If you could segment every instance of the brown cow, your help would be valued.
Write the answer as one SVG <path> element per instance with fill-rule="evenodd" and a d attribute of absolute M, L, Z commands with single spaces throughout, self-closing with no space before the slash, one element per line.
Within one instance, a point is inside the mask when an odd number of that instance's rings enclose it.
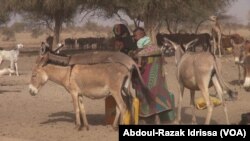
<path fill-rule="evenodd" d="M 238 34 L 224 35 L 223 33 L 221 41 L 223 52 L 227 49 L 230 48 L 234 48 L 234 47 L 231 41 L 232 40 L 235 42 L 233 43 L 239 44 L 243 42 L 244 42 L 244 38 Z"/>

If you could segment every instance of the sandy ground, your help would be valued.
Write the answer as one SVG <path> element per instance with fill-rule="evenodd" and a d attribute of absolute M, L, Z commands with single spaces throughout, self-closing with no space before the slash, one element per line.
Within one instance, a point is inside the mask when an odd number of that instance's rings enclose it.
<path fill-rule="evenodd" d="M 87 116 L 90 126 L 90 131 L 85 130 L 79 131 L 75 129 L 73 107 L 71 97 L 64 89 L 64 88 L 52 82 L 48 82 L 41 90 L 37 96 L 33 97 L 28 92 L 28 86 L 31 75 L 32 66 L 34 65 L 36 56 L 27 54 L 21 54 L 19 61 L 19 70 L 20 76 L 11 76 L 5 75 L 0 77 L 0 141 L 74 141 L 78 140 L 97 141 L 118 141 L 118 132 L 113 130 L 110 125 L 105 125 L 104 119 L 105 117 L 104 99 L 97 100 L 85 99 L 85 107 L 87 112 Z M 223 77 L 229 84 L 231 88 L 236 89 L 239 93 L 239 99 L 233 102 L 231 101 L 227 102 L 229 118 L 232 124 L 238 124 L 241 118 L 241 113 L 250 112 L 249 107 L 250 94 L 236 84 L 238 75 L 237 68 L 233 62 L 233 57 L 229 55 L 222 58 L 223 72 Z M 176 100 L 178 99 L 178 89 L 175 74 L 176 68 L 174 62 L 174 57 L 167 58 L 167 73 L 168 89 L 175 94 Z M 182 116 L 182 123 L 187 124 L 191 123 L 191 111 L 189 107 L 189 91 L 186 89 L 184 96 L 184 100 Z M 214 109 L 211 121 L 211 124 L 226 124 L 222 106 L 219 106 Z M 203 124 L 207 110 L 199 110 L 197 113 L 198 124 Z M 8 67 L 9 62 L 4 62 L 1 66 L 1 68 Z M 211 93 L 214 93 L 214 89 L 211 87 Z M 201 95 L 197 92 L 197 98 Z"/>

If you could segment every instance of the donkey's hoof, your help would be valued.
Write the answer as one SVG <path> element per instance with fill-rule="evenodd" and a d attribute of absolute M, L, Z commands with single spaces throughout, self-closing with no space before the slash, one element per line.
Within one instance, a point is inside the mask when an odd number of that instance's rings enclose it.
<path fill-rule="evenodd" d="M 118 130 L 118 126 L 112 126 L 113 130 L 116 131 Z"/>
<path fill-rule="evenodd" d="M 88 125 L 86 126 L 83 127 L 88 131 L 89 130 L 89 126 Z"/>
<path fill-rule="evenodd" d="M 180 120 L 174 120 L 173 123 L 175 125 L 179 125 L 180 124 Z"/>
<path fill-rule="evenodd" d="M 82 130 L 82 126 L 81 125 L 77 125 L 76 124 L 75 129 L 79 131 Z"/>
<path fill-rule="evenodd" d="M 196 120 L 195 123 L 193 120 L 191 124 L 193 125 L 197 125 L 197 124 Z"/>

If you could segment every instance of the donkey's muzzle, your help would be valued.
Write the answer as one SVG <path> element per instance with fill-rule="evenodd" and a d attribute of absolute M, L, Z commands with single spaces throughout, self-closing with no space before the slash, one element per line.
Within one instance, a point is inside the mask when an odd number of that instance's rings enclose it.
<path fill-rule="evenodd" d="M 30 83 L 29 88 L 29 93 L 33 96 L 35 96 L 38 92 L 37 88 L 36 88 L 32 85 Z"/>

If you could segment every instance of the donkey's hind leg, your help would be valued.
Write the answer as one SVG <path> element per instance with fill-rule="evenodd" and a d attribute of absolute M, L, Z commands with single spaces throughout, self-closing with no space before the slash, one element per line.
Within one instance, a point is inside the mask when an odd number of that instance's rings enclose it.
<path fill-rule="evenodd" d="M 120 124 L 124 124 L 124 118 L 127 110 L 126 105 L 122 98 L 121 93 L 121 89 L 118 93 L 118 95 L 113 95 L 114 98 L 116 102 L 118 109 L 119 107 L 120 115 Z M 113 93 L 115 92 L 110 92 Z"/>
<path fill-rule="evenodd" d="M 194 90 L 190 90 L 190 95 L 191 93 L 190 97 L 191 95 L 190 99 L 190 103 L 192 110 L 192 124 L 197 124 L 195 112 L 196 111 L 195 106 L 195 100 L 194 102 L 195 96 L 195 91 Z"/>
<path fill-rule="evenodd" d="M 207 106 L 207 111 L 208 109 L 206 119 L 205 121 L 205 125 L 206 123 L 207 125 L 211 123 L 210 122 L 213 110 L 213 104 L 210 100 L 209 96 L 208 87 L 201 89 L 201 92 L 205 101 Z"/>
<path fill-rule="evenodd" d="M 218 80 L 216 76 L 213 76 L 212 79 L 214 85 L 219 98 L 222 103 L 224 109 L 224 113 L 226 118 L 226 123 L 229 124 L 229 119 L 228 115 L 227 108 L 226 104 L 223 98 L 222 97 L 223 92 L 221 86 L 218 81 Z"/>
<path fill-rule="evenodd" d="M 178 105 L 177 114 L 176 118 L 174 122 L 176 124 L 180 124 L 181 119 L 181 115 L 182 103 L 184 91 L 184 87 L 182 83 L 179 83 L 179 90 L 180 92 Z"/>

